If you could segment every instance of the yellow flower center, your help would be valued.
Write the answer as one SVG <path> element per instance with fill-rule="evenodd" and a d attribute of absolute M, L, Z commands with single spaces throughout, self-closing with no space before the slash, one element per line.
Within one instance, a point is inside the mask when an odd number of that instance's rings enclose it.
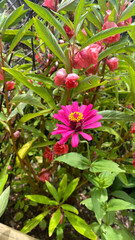
<path fill-rule="evenodd" d="M 78 122 L 83 119 L 84 119 L 83 114 L 79 112 L 72 112 L 69 116 L 69 118 L 71 121 Z"/>

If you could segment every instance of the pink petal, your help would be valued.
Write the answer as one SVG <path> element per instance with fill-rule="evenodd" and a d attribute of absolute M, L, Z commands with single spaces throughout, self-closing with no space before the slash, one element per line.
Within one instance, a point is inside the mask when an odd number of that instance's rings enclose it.
<path fill-rule="evenodd" d="M 84 121 L 84 126 L 91 124 L 95 122 L 96 122 L 102 118 L 102 116 L 101 115 L 97 115 L 93 117 L 86 121 Z"/>
<path fill-rule="evenodd" d="M 86 108 L 83 113 L 84 117 L 86 117 L 89 113 L 93 106 L 92 104 L 89 104 Z"/>
<path fill-rule="evenodd" d="M 67 119 L 68 117 L 71 112 L 72 111 L 68 111 L 70 110 L 66 107 L 68 106 L 61 106 L 64 112 L 65 116 L 66 114 Z"/>
<path fill-rule="evenodd" d="M 76 132 L 74 133 L 73 134 L 71 142 L 72 147 L 74 148 L 78 146 L 79 142 L 78 134 Z"/>
<path fill-rule="evenodd" d="M 89 113 L 86 117 L 85 115 L 85 121 L 89 120 L 88 119 L 97 115 L 97 110 L 93 109 L 95 110 L 93 110 L 90 112 Z"/>
<path fill-rule="evenodd" d="M 71 128 L 65 125 L 61 124 L 57 124 L 55 125 L 59 128 L 57 129 L 64 129 L 68 131 L 69 130 L 71 130 Z"/>
<path fill-rule="evenodd" d="M 88 125 L 82 128 L 85 129 L 97 128 L 101 126 L 101 123 L 99 122 L 95 122 L 95 123 Z"/>
<path fill-rule="evenodd" d="M 81 105 L 79 111 L 79 112 L 83 113 L 84 111 L 87 107 L 86 105 Z"/>
<path fill-rule="evenodd" d="M 81 131 L 81 132 L 78 133 L 87 140 L 90 141 L 93 139 L 92 136 Z"/>
<path fill-rule="evenodd" d="M 62 134 L 62 138 L 60 140 L 60 144 L 63 144 L 68 141 L 69 138 L 74 131 L 73 129 L 73 131 L 69 131 L 65 133 Z"/>
<path fill-rule="evenodd" d="M 79 111 L 78 106 L 78 102 L 73 102 L 72 107 L 72 112 L 78 112 Z"/>
<path fill-rule="evenodd" d="M 51 134 L 53 135 L 62 134 L 66 132 L 67 132 L 67 130 L 63 130 L 57 129 L 53 131 L 52 132 Z"/>
<path fill-rule="evenodd" d="M 57 114 L 54 114 L 53 117 L 58 120 L 64 123 L 64 124 L 69 125 L 69 123 L 66 118 L 63 117 L 61 113 Z"/>

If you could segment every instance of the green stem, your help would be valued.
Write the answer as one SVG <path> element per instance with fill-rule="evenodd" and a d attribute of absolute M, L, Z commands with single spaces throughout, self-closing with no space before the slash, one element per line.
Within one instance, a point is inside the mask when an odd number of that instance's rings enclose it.
<path fill-rule="evenodd" d="M 90 162 L 91 165 L 90 151 L 89 144 L 88 142 L 84 140 L 85 141 L 79 141 L 82 143 L 86 143 L 87 147 L 88 158 Z"/>

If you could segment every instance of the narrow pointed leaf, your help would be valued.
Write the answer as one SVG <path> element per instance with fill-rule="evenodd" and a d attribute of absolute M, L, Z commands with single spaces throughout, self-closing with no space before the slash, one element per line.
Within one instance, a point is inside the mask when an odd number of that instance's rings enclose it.
<path fill-rule="evenodd" d="M 65 191 L 63 198 L 63 202 L 71 195 L 76 188 L 77 184 L 78 186 L 79 178 L 75 178 L 77 179 L 73 179 L 69 184 L 66 189 L 66 193 Z"/>
<path fill-rule="evenodd" d="M 44 110 L 34 113 L 30 113 L 25 115 L 20 119 L 19 124 L 25 123 L 26 122 L 36 117 L 41 116 L 45 114 L 49 113 L 53 110 L 51 109 L 46 109 L 48 110 Z"/>
<path fill-rule="evenodd" d="M 110 211 L 108 212 L 113 211 L 119 211 L 129 209 L 134 209 L 135 211 L 135 205 L 129 202 L 123 201 L 125 200 L 117 199 L 111 199 L 108 204 L 107 211 Z"/>
<path fill-rule="evenodd" d="M 41 195 L 27 195 L 24 197 L 26 197 L 30 200 L 40 204 L 51 205 L 58 205 L 58 203 L 57 202 L 52 200 L 45 196 Z"/>
<path fill-rule="evenodd" d="M 74 28 L 76 29 L 77 26 L 79 22 L 80 17 L 83 9 L 85 0 L 80 0 L 78 5 L 75 11 L 74 22 Z"/>
<path fill-rule="evenodd" d="M 59 224 L 61 216 L 61 212 L 60 209 L 56 209 L 58 210 L 51 216 L 51 219 L 49 225 L 49 230 L 48 228 L 49 232 L 49 237 L 52 236 L 53 233 L 58 224 Z"/>
<path fill-rule="evenodd" d="M 100 120 L 103 121 L 122 121 L 120 120 L 129 121 L 135 121 L 135 119 L 134 115 L 130 115 L 123 112 L 116 111 L 112 110 L 106 110 L 104 111 L 99 111 L 98 114 L 103 116 L 104 117 Z"/>
<path fill-rule="evenodd" d="M 123 21 L 135 15 L 135 1 L 133 1 L 122 13 L 118 21 L 119 22 Z"/>
<path fill-rule="evenodd" d="M 61 206 L 64 210 L 75 213 L 76 214 L 78 214 L 79 213 L 77 209 L 73 206 L 68 204 L 62 204 Z"/>
<path fill-rule="evenodd" d="M 0 218 L 2 216 L 7 206 L 10 192 L 10 187 L 9 187 L 7 188 L 6 188 L 2 194 L 0 196 Z"/>
<path fill-rule="evenodd" d="M 46 181 L 46 185 L 49 191 L 53 197 L 58 203 L 59 201 L 59 196 L 57 190 L 55 188 L 50 182 Z"/>

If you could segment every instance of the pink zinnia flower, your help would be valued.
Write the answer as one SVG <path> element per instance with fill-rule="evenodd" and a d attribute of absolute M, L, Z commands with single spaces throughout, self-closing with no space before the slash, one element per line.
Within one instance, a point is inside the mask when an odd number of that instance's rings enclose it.
<path fill-rule="evenodd" d="M 58 114 L 54 114 L 53 117 L 62 122 L 64 124 L 57 124 L 56 123 L 57 129 L 52 132 L 52 135 L 61 134 L 62 134 L 62 138 L 60 139 L 60 143 L 63 144 L 67 142 L 70 136 L 71 136 L 71 144 L 74 148 L 78 146 L 79 142 L 78 134 L 79 134 L 84 138 L 89 141 L 93 140 L 92 139 L 92 136 L 83 132 L 83 130 L 88 129 L 97 128 L 101 126 L 101 123 L 97 121 L 99 120 L 103 117 L 101 115 L 97 115 L 97 110 L 93 110 L 91 111 L 93 105 L 92 104 L 86 105 L 81 105 L 79 108 L 78 103 L 79 102 L 73 102 L 73 104 L 72 105 L 62 106 L 61 105 L 62 109 L 58 111 Z"/>

